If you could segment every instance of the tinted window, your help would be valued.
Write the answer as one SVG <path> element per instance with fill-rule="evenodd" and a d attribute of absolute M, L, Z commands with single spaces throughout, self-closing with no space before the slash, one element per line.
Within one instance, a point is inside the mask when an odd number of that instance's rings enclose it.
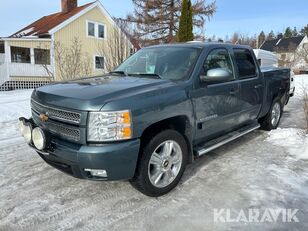
<path fill-rule="evenodd" d="M 227 50 L 225 49 L 215 49 L 217 50 L 213 50 L 207 57 L 204 64 L 204 74 L 207 75 L 207 72 L 212 69 L 221 68 L 225 69 L 226 70 L 230 73 L 230 76 L 233 76 L 233 71 L 231 59 L 229 54 Z"/>
<path fill-rule="evenodd" d="M 239 78 L 244 78 L 255 77 L 256 75 L 256 66 L 253 58 L 249 50 L 243 49 L 234 49 L 234 51 L 235 59 L 239 74 Z"/>

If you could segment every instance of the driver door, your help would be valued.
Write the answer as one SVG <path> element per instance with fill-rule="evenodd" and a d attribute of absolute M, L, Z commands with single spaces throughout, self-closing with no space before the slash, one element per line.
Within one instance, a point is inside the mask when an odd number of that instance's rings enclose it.
<path fill-rule="evenodd" d="M 210 52 L 204 62 L 203 69 L 200 75 L 206 75 L 209 70 L 220 68 L 227 70 L 230 74 L 230 78 L 226 81 L 217 83 L 202 83 L 200 79 L 199 89 L 197 89 L 194 95 L 194 103 L 196 114 L 196 125 L 197 129 L 196 134 L 196 140 L 210 140 L 236 128 L 239 124 L 239 116 L 241 111 L 239 82 L 238 84 L 235 80 L 234 70 L 232 60 L 229 51 L 224 48 L 215 49 Z"/>

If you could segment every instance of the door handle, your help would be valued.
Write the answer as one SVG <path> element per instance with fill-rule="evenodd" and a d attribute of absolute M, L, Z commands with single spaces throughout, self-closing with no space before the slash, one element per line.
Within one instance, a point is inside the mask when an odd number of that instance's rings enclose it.
<path fill-rule="evenodd" d="M 262 88 L 264 86 L 261 84 L 257 84 L 259 85 L 255 85 L 254 88 L 257 89 Z"/>
<path fill-rule="evenodd" d="M 230 90 L 229 94 L 232 95 L 236 95 L 239 91 L 234 89 L 232 90 Z"/>

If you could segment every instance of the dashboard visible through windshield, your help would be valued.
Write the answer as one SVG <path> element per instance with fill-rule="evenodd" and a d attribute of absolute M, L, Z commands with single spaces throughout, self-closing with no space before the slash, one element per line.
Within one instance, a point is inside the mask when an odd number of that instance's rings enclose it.
<path fill-rule="evenodd" d="M 128 75 L 153 78 L 158 78 L 172 80 L 183 80 L 188 78 L 191 71 L 195 64 L 200 53 L 201 49 L 197 48 L 177 47 L 154 47 L 152 48 L 146 48 L 139 51 L 130 57 L 117 68 L 113 73 L 124 73 Z"/>

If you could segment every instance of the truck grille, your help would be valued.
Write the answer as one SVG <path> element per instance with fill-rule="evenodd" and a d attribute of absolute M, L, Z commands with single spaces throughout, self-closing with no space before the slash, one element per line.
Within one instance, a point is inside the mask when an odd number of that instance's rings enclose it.
<path fill-rule="evenodd" d="M 56 137 L 60 137 L 67 140 L 73 141 L 77 143 L 84 143 L 84 138 L 85 129 L 83 126 L 83 122 L 81 122 L 85 120 L 85 115 L 82 115 L 81 113 L 65 110 L 44 105 L 32 99 L 31 102 L 32 116 L 35 123 L 39 126 L 47 130 Z M 48 115 L 49 119 L 44 122 L 41 121 L 40 116 L 42 113 Z"/>
<path fill-rule="evenodd" d="M 62 121 L 64 122 L 68 122 L 76 124 L 79 124 L 81 121 L 81 114 L 76 112 L 72 112 L 61 109 L 56 108 L 52 108 L 48 106 L 43 105 L 33 100 L 31 100 L 31 106 L 32 110 L 36 112 L 38 114 L 44 113 L 48 115 L 49 118 Z"/>
<path fill-rule="evenodd" d="M 80 140 L 80 130 L 76 128 L 66 127 L 52 123 L 49 123 L 47 129 L 52 133 L 69 140 L 78 141 Z"/>

